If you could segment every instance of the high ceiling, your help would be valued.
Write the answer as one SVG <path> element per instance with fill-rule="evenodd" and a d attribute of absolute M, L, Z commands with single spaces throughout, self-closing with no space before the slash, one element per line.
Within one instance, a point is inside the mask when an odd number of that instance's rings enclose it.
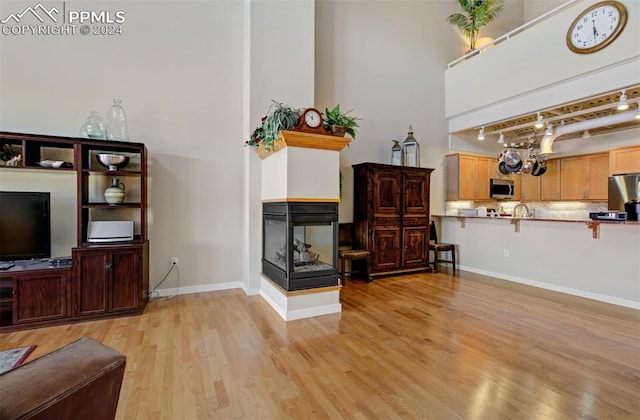
<path fill-rule="evenodd" d="M 549 109 L 540 110 L 544 123 L 551 122 L 555 128 L 561 125 L 567 125 L 603 117 L 620 112 L 616 110 L 616 105 L 620 100 L 622 89 L 575 102 L 560 105 Z M 522 141 L 536 137 L 541 137 L 545 128 L 538 129 L 534 127 L 539 115 L 535 112 L 514 118 L 489 124 L 484 127 L 485 136 L 498 137 L 500 132 L 504 133 L 505 143 Z M 626 122 L 612 125 L 604 125 L 588 130 L 588 133 L 582 132 L 569 133 L 558 137 L 557 140 L 562 140 L 606 133 L 634 128 L 640 128 L 640 119 L 635 119 L 630 122 Z M 640 99 L 640 85 L 625 88 L 625 90 L 630 106 L 628 112 L 636 112 Z M 466 134 L 477 135 L 479 127 Z"/>

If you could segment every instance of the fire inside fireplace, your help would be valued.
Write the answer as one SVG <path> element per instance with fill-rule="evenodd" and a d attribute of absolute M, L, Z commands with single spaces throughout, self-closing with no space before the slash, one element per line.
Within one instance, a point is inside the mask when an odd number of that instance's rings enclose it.
<path fill-rule="evenodd" d="M 285 290 L 290 291 L 338 285 L 337 269 L 338 211 L 337 203 L 273 202 L 275 203 L 263 203 L 263 273 Z"/>

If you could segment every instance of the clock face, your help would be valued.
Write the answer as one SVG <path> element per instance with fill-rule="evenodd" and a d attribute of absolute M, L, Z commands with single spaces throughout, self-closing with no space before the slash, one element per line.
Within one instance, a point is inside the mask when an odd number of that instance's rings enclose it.
<path fill-rule="evenodd" d="M 312 128 L 316 128 L 319 127 L 322 121 L 321 117 L 319 112 L 313 109 L 312 109 L 305 111 L 304 120 L 306 124 L 306 125 Z"/>
<path fill-rule="evenodd" d="M 627 12 L 624 5 L 616 1 L 602 1 L 593 5 L 580 14 L 573 22 L 569 28 L 566 37 L 567 46 L 574 52 L 586 54 L 595 52 L 609 45 L 620 34 L 626 23 L 627 17 Z"/>

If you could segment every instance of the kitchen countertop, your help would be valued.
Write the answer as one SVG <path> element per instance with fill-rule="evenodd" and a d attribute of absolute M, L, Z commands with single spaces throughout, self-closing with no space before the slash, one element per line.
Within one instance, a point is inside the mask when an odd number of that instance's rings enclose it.
<path fill-rule="evenodd" d="M 489 219 L 493 220 L 534 221 L 557 222 L 582 223 L 598 223 L 613 224 L 636 225 L 640 226 L 640 222 L 633 220 L 619 221 L 603 220 L 581 219 L 566 219 L 556 218 L 534 217 L 491 216 L 475 216 L 453 215 L 442 215 L 432 214 L 431 217 L 442 217 L 464 219 Z"/>

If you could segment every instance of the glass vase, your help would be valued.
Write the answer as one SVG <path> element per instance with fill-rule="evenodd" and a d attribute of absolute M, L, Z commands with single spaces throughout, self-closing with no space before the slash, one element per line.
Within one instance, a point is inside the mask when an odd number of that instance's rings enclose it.
<path fill-rule="evenodd" d="M 87 118 L 85 122 L 82 126 L 79 133 L 80 137 L 93 139 L 97 139 L 104 140 L 106 137 L 106 129 L 104 120 L 99 115 L 98 111 L 91 111 L 91 114 Z"/>
<path fill-rule="evenodd" d="M 114 103 L 111 107 L 108 113 L 107 119 L 106 136 L 107 140 L 120 141 L 129 141 L 129 139 L 126 114 L 119 99 L 114 99 Z"/>

